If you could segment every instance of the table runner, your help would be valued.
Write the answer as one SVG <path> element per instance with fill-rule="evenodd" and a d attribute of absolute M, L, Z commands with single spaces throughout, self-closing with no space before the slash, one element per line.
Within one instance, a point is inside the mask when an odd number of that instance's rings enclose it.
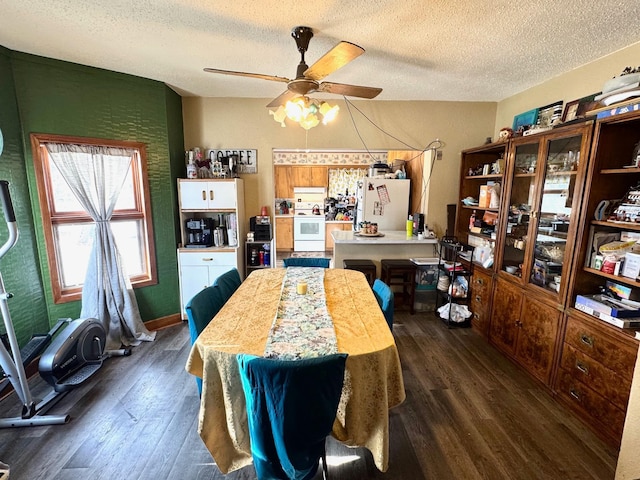
<path fill-rule="evenodd" d="M 307 358 L 323 356 L 338 353 L 336 336 L 333 322 L 327 308 L 324 284 L 325 268 L 315 267 L 288 267 L 283 281 L 281 295 L 276 315 L 267 340 L 264 357 L 283 360 L 296 360 Z M 307 294 L 297 294 L 297 284 L 304 281 L 307 285 Z"/>

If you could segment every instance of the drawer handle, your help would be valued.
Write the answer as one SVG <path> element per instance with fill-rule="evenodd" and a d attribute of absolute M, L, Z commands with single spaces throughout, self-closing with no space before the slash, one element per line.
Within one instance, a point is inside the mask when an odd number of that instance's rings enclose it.
<path fill-rule="evenodd" d="M 581 334 L 580 341 L 581 339 L 581 342 L 591 348 L 593 348 L 593 338 L 585 334 Z"/>
<path fill-rule="evenodd" d="M 579 393 L 573 389 L 569 389 L 571 390 L 569 392 L 572 397 L 579 401 L 581 401 L 581 397 Z"/>
<path fill-rule="evenodd" d="M 587 375 L 589 375 L 589 371 L 588 367 L 583 364 L 582 362 L 578 361 L 576 361 L 576 368 L 584 374 Z"/>
<path fill-rule="evenodd" d="M 202 200 L 205 201 L 206 201 L 206 191 L 204 190 L 202 190 Z"/>
<path fill-rule="evenodd" d="M 205 258 L 202 258 L 202 261 L 207 261 L 205 262 L 211 261 L 215 260 L 213 259 L 215 258 L 209 257 Z"/>
<path fill-rule="evenodd" d="M 209 191 L 210 200 L 214 200 L 214 191 L 212 190 Z"/>

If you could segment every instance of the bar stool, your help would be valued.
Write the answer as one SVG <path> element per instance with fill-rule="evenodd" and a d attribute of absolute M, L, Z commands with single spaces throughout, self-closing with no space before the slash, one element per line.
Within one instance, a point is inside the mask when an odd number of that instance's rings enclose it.
<path fill-rule="evenodd" d="M 377 276 L 375 263 L 373 261 L 366 259 L 343 259 L 343 268 L 356 270 L 362 272 L 366 277 L 370 285 L 372 286 Z"/>
<path fill-rule="evenodd" d="M 409 304 L 410 313 L 414 315 L 415 287 L 415 279 L 417 267 L 413 262 L 407 259 L 381 259 L 381 280 L 391 287 L 394 285 L 402 286 L 402 290 L 395 293 L 395 300 L 401 298 L 404 305 L 408 300 Z"/>

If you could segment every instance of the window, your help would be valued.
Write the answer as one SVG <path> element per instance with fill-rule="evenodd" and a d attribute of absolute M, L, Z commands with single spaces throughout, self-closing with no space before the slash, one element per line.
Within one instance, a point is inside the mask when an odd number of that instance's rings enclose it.
<path fill-rule="evenodd" d="M 79 300 L 93 243 L 95 222 L 78 201 L 50 156 L 45 144 L 50 143 L 76 145 L 87 147 L 131 148 L 134 153 L 110 222 L 122 260 L 123 266 L 135 288 L 157 283 L 149 191 L 146 173 L 146 152 L 144 143 L 40 134 L 31 134 L 31 141 L 50 273 L 54 300 L 57 303 Z"/>

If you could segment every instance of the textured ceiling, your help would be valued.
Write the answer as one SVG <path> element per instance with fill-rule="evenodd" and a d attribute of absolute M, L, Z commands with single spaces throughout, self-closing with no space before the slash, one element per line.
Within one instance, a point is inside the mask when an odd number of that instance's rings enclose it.
<path fill-rule="evenodd" d="M 293 78 L 300 58 L 290 32 L 295 25 L 311 26 L 315 33 L 305 59 L 310 65 L 342 39 L 362 46 L 366 53 L 324 80 L 384 88 L 378 100 L 421 100 L 498 101 L 640 40 L 640 2 L 636 0 L 530 0 L 526 2 L 479 0 L 344 0 L 340 1 L 242 0 L 233 1 L 189 0 L 0 0 L 0 44 L 9 49 L 140 76 L 165 82 L 184 96 L 274 98 L 284 90 L 283 83 L 205 73 L 203 67 L 236 70 Z M 603 81 L 618 73 L 603 71 Z"/>

